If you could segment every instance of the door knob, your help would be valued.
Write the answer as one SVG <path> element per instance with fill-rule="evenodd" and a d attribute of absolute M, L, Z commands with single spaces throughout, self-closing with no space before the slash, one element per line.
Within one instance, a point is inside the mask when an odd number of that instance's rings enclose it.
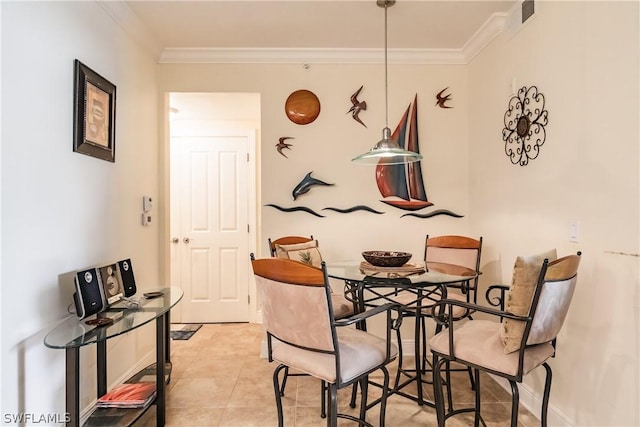
<path fill-rule="evenodd" d="M 187 244 L 191 241 L 190 240 L 188 237 L 184 237 L 186 238 L 183 238 L 183 242 L 186 244 Z"/>
<path fill-rule="evenodd" d="M 172 238 L 171 242 L 175 244 L 179 242 L 179 239 L 175 237 L 173 238 Z"/>

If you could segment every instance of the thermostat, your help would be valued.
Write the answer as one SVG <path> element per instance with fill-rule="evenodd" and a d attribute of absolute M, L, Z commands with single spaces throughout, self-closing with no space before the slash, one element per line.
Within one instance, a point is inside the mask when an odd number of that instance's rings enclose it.
<path fill-rule="evenodd" d="M 152 198 L 149 196 L 143 196 L 143 212 L 149 212 L 152 208 Z"/>

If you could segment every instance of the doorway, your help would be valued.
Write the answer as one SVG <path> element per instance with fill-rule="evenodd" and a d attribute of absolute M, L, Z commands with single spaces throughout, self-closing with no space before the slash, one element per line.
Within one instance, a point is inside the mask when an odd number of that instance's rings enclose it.
<path fill-rule="evenodd" d="M 169 157 L 170 177 L 170 271 L 171 283 L 182 288 L 185 293 L 179 309 L 172 317 L 172 321 L 182 323 L 247 322 L 255 319 L 255 289 L 253 285 L 249 255 L 255 248 L 257 229 L 256 153 L 259 130 L 259 94 L 171 93 L 169 97 L 170 113 L 169 133 L 170 137 Z"/>

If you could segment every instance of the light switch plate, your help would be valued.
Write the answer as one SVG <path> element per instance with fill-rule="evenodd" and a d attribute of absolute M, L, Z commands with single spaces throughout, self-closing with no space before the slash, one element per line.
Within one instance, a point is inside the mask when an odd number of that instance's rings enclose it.
<path fill-rule="evenodd" d="M 580 235 L 580 231 L 579 222 L 574 220 L 570 222 L 569 227 L 569 241 L 574 243 L 578 243 L 579 241 Z"/>

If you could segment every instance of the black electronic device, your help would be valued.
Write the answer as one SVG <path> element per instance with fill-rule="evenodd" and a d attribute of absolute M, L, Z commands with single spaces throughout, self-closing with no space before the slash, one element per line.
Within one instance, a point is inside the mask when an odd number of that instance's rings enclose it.
<path fill-rule="evenodd" d="M 117 265 L 120 276 L 124 294 L 125 297 L 129 297 L 133 296 L 136 292 L 136 285 L 133 270 L 132 264 L 130 259 L 126 259 L 117 262 Z"/>
<path fill-rule="evenodd" d="M 76 272 L 74 279 L 75 285 L 75 292 L 73 296 L 77 315 L 81 319 L 96 314 L 104 310 L 107 304 L 104 297 L 100 275 L 97 268 L 88 269 Z"/>

